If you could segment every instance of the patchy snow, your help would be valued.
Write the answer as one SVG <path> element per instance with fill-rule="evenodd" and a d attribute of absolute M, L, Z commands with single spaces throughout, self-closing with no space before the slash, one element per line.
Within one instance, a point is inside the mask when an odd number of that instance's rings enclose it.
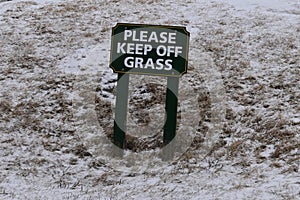
<path fill-rule="evenodd" d="M 222 0 L 220 1 L 228 3 L 234 6 L 235 8 L 244 10 L 249 11 L 256 9 L 276 11 L 287 11 L 292 10 L 296 7 L 294 6 L 299 6 L 299 1 L 297 0 L 272 0 L 274 1 L 266 0 L 246 0 L 242 1 L 238 0 Z"/>
<path fill-rule="evenodd" d="M 137 1 L 113 0 L 109 1 L 91 0 L 64 1 L 60 0 L 14 0 L 0 2 L 0 150 L 0 199 L 235 199 L 299 199 L 300 193 L 300 129 L 299 102 L 300 96 L 299 59 L 300 5 L 298 0 L 247 0 L 243 1 L 223 0 L 215 1 L 193 0 L 179 1 L 141 0 Z M 180 79 L 178 130 L 175 159 L 166 162 L 161 160 L 161 133 L 164 121 L 164 98 L 166 79 L 161 77 L 131 75 L 130 80 L 130 94 L 128 117 L 128 147 L 122 160 L 112 156 L 114 148 L 110 141 L 114 116 L 115 90 L 117 77 L 109 67 L 110 40 L 111 28 L 118 22 L 147 23 L 186 26 L 190 33 L 189 72 Z"/>

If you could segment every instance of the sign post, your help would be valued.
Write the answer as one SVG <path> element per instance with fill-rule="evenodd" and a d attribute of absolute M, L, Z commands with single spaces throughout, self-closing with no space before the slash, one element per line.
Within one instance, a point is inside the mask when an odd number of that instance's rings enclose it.
<path fill-rule="evenodd" d="M 117 92 L 116 101 L 115 117 L 114 124 L 114 133 L 113 137 L 114 141 L 114 144 L 118 146 L 119 148 L 124 149 L 125 145 L 126 124 L 127 115 L 128 99 L 129 74 L 123 74 L 119 73 L 118 76 Z"/>
<path fill-rule="evenodd" d="M 155 75 L 167 77 L 166 110 L 166 122 L 164 126 L 164 130 L 163 141 L 164 145 L 169 144 L 175 138 L 176 134 L 177 111 L 178 97 L 179 77 L 187 72 L 189 33 L 185 27 L 177 26 L 166 26 L 139 24 L 134 24 L 118 23 L 112 30 L 111 54 L 110 61 L 110 68 L 116 73 L 118 73 L 117 92 L 114 127 L 114 144 L 121 149 L 126 149 L 126 122 L 128 98 L 128 94 L 129 74 Z"/>
<path fill-rule="evenodd" d="M 165 145 L 168 144 L 175 138 L 176 134 L 177 114 L 178 96 L 179 78 L 177 77 L 168 77 L 167 79 L 167 83 L 166 102 L 165 107 L 167 116 L 166 117 L 164 128 L 163 142 Z"/>

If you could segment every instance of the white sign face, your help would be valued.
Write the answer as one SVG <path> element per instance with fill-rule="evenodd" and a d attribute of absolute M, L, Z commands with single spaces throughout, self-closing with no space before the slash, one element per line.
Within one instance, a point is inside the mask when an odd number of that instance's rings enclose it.
<path fill-rule="evenodd" d="M 166 76 L 179 76 L 187 72 L 188 50 L 189 32 L 187 32 L 185 27 L 171 26 L 161 26 L 137 24 L 117 24 L 112 31 L 111 57 L 110 66 L 116 73 L 150 74 Z"/>

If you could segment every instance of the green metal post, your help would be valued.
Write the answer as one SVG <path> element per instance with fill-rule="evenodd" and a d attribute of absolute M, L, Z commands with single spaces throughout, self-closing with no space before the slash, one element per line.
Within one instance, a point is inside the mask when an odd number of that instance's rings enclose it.
<path fill-rule="evenodd" d="M 172 141 L 175 138 L 176 134 L 177 114 L 178 94 L 179 81 L 179 77 L 168 77 L 167 80 L 167 84 L 166 103 L 165 107 L 166 111 L 166 121 L 164 127 L 163 143 L 166 145 Z"/>
<path fill-rule="evenodd" d="M 114 144 L 118 146 L 119 148 L 123 149 L 125 148 L 126 140 L 125 136 L 126 132 L 126 128 L 128 100 L 128 94 L 129 78 L 129 74 L 124 74 L 118 73 L 117 91 L 116 100 L 115 116 L 114 125 Z"/>

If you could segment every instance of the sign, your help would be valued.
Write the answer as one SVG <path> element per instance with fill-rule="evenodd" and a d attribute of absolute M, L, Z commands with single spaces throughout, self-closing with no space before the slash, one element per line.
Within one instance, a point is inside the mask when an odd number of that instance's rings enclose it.
<path fill-rule="evenodd" d="M 188 53 L 189 33 L 185 27 L 175 26 L 164 26 L 154 25 L 118 23 L 112 30 L 111 54 L 110 61 L 110 67 L 114 72 L 118 74 L 116 104 L 114 126 L 114 144 L 119 147 L 117 155 L 122 155 L 122 149 L 126 149 L 126 126 L 128 98 L 129 74 L 157 75 L 162 76 L 167 76 L 166 105 L 165 103 L 166 117 L 164 128 L 163 142 L 166 147 L 175 138 L 176 134 L 177 113 L 178 97 L 179 77 L 187 72 L 188 58 Z M 167 151 L 165 159 L 173 156 Z"/>
<path fill-rule="evenodd" d="M 118 23 L 112 30 L 111 56 L 110 61 L 110 68 L 112 68 L 115 73 L 123 73 L 168 76 L 174 76 L 178 77 L 187 72 L 188 58 L 188 51 L 189 33 L 185 27 L 175 26 L 162 26 L 156 25 L 132 24 Z"/>

